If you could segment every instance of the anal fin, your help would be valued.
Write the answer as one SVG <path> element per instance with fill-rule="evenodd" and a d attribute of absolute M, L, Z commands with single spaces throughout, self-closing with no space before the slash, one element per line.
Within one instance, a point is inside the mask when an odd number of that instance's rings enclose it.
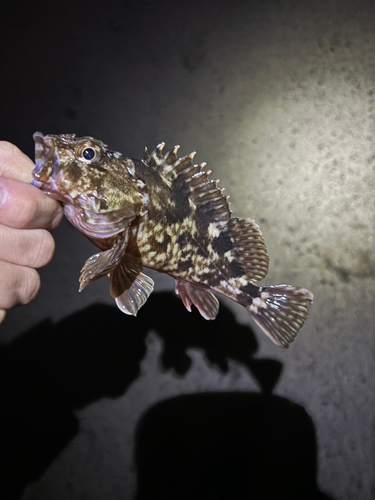
<path fill-rule="evenodd" d="M 180 296 L 183 303 L 187 310 L 191 313 L 191 305 L 194 305 L 199 311 L 202 316 L 207 320 L 212 320 L 216 318 L 219 308 L 219 301 L 210 290 L 181 281 L 175 280 L 175 292 Z"/>
<path fill-rule="evenodd" d="M 115 300 L 117 305 L 122 312 L 126 314 L 136 316 L 139 310 L 145 303 L 153 290 L 154 286 L 153 280 L 142 272 L 142 267 L 132 263 L 124 261 L 121 261 L 115 269 L 110 274 L 110 294 Z"/>

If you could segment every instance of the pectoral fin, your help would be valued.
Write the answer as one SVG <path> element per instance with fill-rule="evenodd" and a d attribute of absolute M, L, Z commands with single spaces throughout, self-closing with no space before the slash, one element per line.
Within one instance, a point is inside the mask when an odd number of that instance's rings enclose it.
<path fill-rule="evenodd" d="M 138 311 L 145 303 L 153 290 L 154 284 L 153 280 L 149 277 L 142 273 L 142 267 L 135 264 L 124 261 L 121 261 L 116 268 L 111 271 L 110 276 L 110 294 L 116 301 L 116 303 L 120 310 L 126 314 L 136 316 Z"/>
<path fill-rule="evenodd" d="M 188 311 L 191 312 L 191 305 L 195 305 L 203 317 L 208 320 L 215 319 L 219 309 L 219 301 L 210 290 L 184 282 L 175 280 L 175 290 L 176 294 L 180 295 L 182 301 Z"/>
<path fill-rule="evenodd" d="M 119 263 L 125 253 L 129 237 L 129 232 L 125 230 L 124 236 L 118 243 L 108 250 L 95 254 L 88 259 L 82 269 L 81 274 L 79 279 L 80 283 L 80 287 L 79 291 L 81 291 L 90 283 L 110 273 Z"/>

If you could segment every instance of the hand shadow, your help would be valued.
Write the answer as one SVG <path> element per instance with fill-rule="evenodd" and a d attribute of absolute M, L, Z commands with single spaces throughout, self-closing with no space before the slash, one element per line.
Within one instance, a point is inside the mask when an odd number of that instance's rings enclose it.
<path fill-rule="evenodd" d="M 138 424 L 135 449 L 138 485 L 136 500 L 155 500 L 161 498 L 165 500 L 233 500 L 331 500 L 319 490 L 316 483 L 316 442 L 314 425 L 311 419 L 302 407 L 280 397 L 268 395 L 242 392 L 238 393 L 208 393 L 179 396 L 159 403 L 147 411 Z"/>
<path fill-rule="evenodd" d="M 152 296 L 136 318 L 128 317 L 113 306 L 95 305 L 74 314 L 54 324 L 47 320 L 26 332 L 8 345 L 0 346 L 0 498 L 19 498 L 25 486 L 38 478 L 78 431 L 78 422 L 72 411 L 104 397 L 120 397 L 139 374 L 141 361 L 146 353 L 145 337 L 151 329 L 163 339 L 165 349 L 162 355 L 162 363 L 165 369 L 173 369 L 180 375 L 186 374 L 191 362 L 185 351 L 191 347 L 202 348 L 209 362 L 224 370 L 228 369 L 227 359 L 232 359 L 243 363 L 256 377 L 264 392 L 270 392 L 281 372 L 281 364 L 273 360 L 255 360 L 251 358 L 258 348 L 255 338 L 249 327 L 239 325 L 230 311 L 223 305 L 216 321 L 204 321 L 195 310 L 190 314 L 186 312 L 179 299 L 170 293 L 160 293 Z"/>

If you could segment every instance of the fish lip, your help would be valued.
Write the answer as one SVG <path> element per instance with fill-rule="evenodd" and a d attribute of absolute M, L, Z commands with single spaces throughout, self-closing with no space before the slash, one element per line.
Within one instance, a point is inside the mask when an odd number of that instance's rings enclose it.
<path fill-rule="evenodd" d="M 63 205 L 70 204 L 71 204 L 75 201 L 69 197 L 69 196 L 61 194 L 59 191 L 49 186 L 44 184 L 39 189 L 47 196 L 55 200 L 63 203 Z"/>
<path fill-rule="evenodd" d="M 38 180 L 37 181 L 34 177 L 30 183 L 32 185 L 40 189 L 42 189 L 44 184 L 44 183 Z"/>
<path fill-rule="evenodd" d="M 34 132 L 33 137 L 35 144 L 35 167 L 32 173 L 33 179 L 32 184 L 39 188 L 42 188 L 43 184 L 47 182 L 57 174 L 60 164 L 60 160 L 55 148 L 55 141 L 54 136 L 45 136 L 40 132 Z"/>
<path fill-rule="evenodd" d="M 73 201 L 70 197 L 61 193 L 57 187 L 56 184 L 52 178 L 51 178 L 46 182 L 34 179 L 29 183 L 34 186 L 44 193 L 44 194 L 53 199 L 64 203 L 68 203 Z"/>

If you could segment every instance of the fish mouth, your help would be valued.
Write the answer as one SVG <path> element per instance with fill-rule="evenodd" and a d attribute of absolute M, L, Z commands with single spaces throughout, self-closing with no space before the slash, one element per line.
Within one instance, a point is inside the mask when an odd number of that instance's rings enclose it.
<path fill-rule="evenodd" d="M 32 185 L 38 188 L 45 194 L 54 200 L 66 203 L 67 201 L 67 196 L 62 194 L 56 183 L 57 178 L 57 174 L 60 168 L 60 160 L 57 154 L 55 146 L 55 140 L 54 136 L 45 136 L 40 132 L 36 132 L 32 135 L 35 142 L 35 161 L 36 165 L 32 173 L 33 179 L 31 182 Z"/>
<path fill-rule="evenodd" d="M 35 161 L 36 165 L 32 173 L 33 179 L 32 184 L 37 187 L 43 189 L 43 186 L 52 178 L 56 175 L 60 165 L 60 161 L 55 149 L 55 142 L 53 136 L 45 136 L 40 132 L 36 132 L 32 135 L 35 142 Z"/>

